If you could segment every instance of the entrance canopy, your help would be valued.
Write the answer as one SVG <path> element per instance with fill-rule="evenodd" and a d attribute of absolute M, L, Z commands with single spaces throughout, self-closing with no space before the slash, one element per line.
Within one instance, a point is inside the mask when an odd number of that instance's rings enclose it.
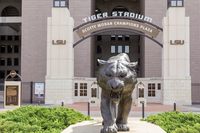
<path fill-rule="evenodd" d="M 73 47 L 74 47 L 86 39 L 94 35 L 98 35 L 98 34 L 110 31 L 125 31 L 136 34 L 144 36 L 150 39 L 155 42 L 162 47 L 162 44 L 155 39 L 161 31 L 161 33 L 163 29 L 160 27 L 151 23 L 151 22 L 146 21 L 133 18 L 125 17 L 121 17 L 117 16 L 119 17 L 109 17 L 98 19 L 91 21 L 85 23 L 74 28 L 73 30 L 78 34 L 81 39 L 78 41 L 74 43 Z"/>

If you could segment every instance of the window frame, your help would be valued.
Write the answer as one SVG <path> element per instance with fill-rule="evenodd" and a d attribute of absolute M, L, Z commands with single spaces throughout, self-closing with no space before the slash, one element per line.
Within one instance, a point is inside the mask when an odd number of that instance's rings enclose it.
<path fill-rule="evenodd" d="M 129 35 L 125 35 L 125 37 L 124 35 L 125 41 L 130 41 L 130 36 Z"/>
<path fill-rule="evenodd" d="M 53 0 L 53 7 L 58 8 L 67 8 L 65 7 L 69 8 L 69 0 Z M 62 2 L 65 2 L 65 5 L 62 5 Z M 56 2 L 58 2 L 58 5 L 56 5 Z"/>
<path fill-rule="evenodd" d="M 13 45 L 7 45 L 7 52 L 8 54 L 12 54 L 13 53 L 13 49 L 14 49 Z"/>
<path fill-rule="evenodd" d="M 20 49 L 18 45 L 14 45 L 13 47 L 13 51 L 16 55 L 17 54 L 21 51 L 18 50 Z"/>
<path fill-rule="evenodd" d="M 116 41 L 116 35 L 111 35 L 110 38 L 111 41 Z"/>
<path fill-rule="evenodd" d="M 1 57 L 0 60 L 0 66 L 6 66 L 6 59 L 3 57 Z"/>
<path fill-rule="evenodd" d="M 0 79 L 4 79 L 6 75 L 5 74 L 7 73 L 4 70 L 0 70 Z M 3 77 L 1 77 L 3 75 Z M 4 74 L 4 75 L 3 74 Z"/>
<path fill-rule="evenodd" d="M 157 83 L 157 90 L 161 90 L 161 83 Z"/>
<path fill-rule="evenodd" d="M 117 50 L 116 51 L 116 46 L 115 45 L 111 45 L 110 49 L 111 47 L 110 52 L 111 54 L 115 54 Z"/>
<path fill-rule="evenodd" d="M 123 41 L 123 35 L 118 35 L 117 38 L 118 41 Z"/>
<path fill-rule="evenodd" d="M 154 83 L 148 83 L 148 97 L 156 97 L 156 84 Z"/>
<path fill-rule="evenodd" d="M 123 46 L 122 45 L 118 45 L 117 48 L 117 52 L 118 54 L 123 53 Z"/>
<path fill-rule="evenodd" d="M 1 35 L 0 38 L 1 41 L 6 41 L 6 37 L 7 38 L 5 35 Z"/>
<path fill-rule="evenodd" d="M 7 37 L 7 41 L 13 41 L 13 36 L 9 35 Z"/>
<path fill-rule="evenodd" d="M 7 50 L 6 45 L 0 45 L 0 52 L 1 54 L 5 54 L 6 52 L 6 48 Z"/>
<path fill-rule="evenodd" d="M 20 62 L 19 64 L 19 58 L 14 58 L 13 62 L 13 66 L 19 66 Z"/>
<path fill-rule="evenodd" d="M 97 98 L 97 88 L 91 88 L 91 97 L 96 98 Z"/>
<path fill-rule="evenodd" d="M 124 53 L 129 54 L 130 52 L 130 46 L 128 45 L 111 45 L 110 48 L 110 53 L 113 54 L 117 54 Z M 126 50 L 127 50 L 127 51 L 126 52 Z"/>
<path fill-rule="evenodd" d="M 16 35 L 14 37 L 14 41 L 19 41 L 20 40 L 20 36 Z"/>
<path fill-rule="evenodd" d="M 184 0 L 168 0 L 168 8 L 171 7 L 184 7 Z M 178 2 L 182 2 L 182 5 L 178 5 Z M 175 2 L 175 5 L 172 5 L 172 2 Z"/>
<path fill-rule="evenodd" d="M 87 83 L 80 83 L 79 87 L 80 85 L 79 93 L 80 95 L 78 96 L 83 97 L 87 97 Z"/>
<path fill-rule="evenodd" d="M 77 97 L 78 97 L 78 83 L 75 83 L 74 86 L 74 96 Z"/>
<path fill-rule="evenodd" d="M 140 98 L 144 98 L 144 88 L 139 88 L 138 98 L 139 97 Z"/>
<path fill-rule="evenodd" d="M 129 45 L 125 45 L 124 48 L 124 52 L 123 50 L 124 53 L 129 54 L 130 52 L 130 46 Z"/>
<path fill-rule="evenodd" d="M 5 65 L 9 66 L 13 66 L 12 59 L 13 58 L 7 58 L 7 64 Z"/>

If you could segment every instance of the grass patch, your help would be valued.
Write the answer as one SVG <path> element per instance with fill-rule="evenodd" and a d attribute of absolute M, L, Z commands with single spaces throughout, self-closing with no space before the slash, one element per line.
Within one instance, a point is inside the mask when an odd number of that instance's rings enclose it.
<path fill-rule="evenodd" d="M 155 124 L 160 126 L 162 128 L 168 133 L 200 133 L 200 114 L 189 113 L 173 112 L 168 112 L 164 113 L 150 116 L 144 120 Z"/>
<path fill-rule="evenodd" d="M 62 130 L 71 125 L 85 120 L 89 120 L 90 118 L 72 109 L 68 109 L 63 107 L 59 107 L 49 108 L 37 106 L 24 106 L 26 107 L 21 107 L 13 111 L 9 111 L 2 113 L 0 113 L 0 133 L 51 133 L 60 133 Z"/>

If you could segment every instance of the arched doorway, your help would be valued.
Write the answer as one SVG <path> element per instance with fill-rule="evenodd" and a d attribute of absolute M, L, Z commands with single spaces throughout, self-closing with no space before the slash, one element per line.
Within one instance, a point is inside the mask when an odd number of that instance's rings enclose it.
<path fill-rule="evenodd" d="M 79 44 L 86 39 L 90 37 L 94 37 L 94 45 L 93 43 L 94 51 L 93 49 L 94 57 L 94 73 L 95 78 L 98 72 L 99 66 L 97 59 L 101 59 L 106 60 L 110 57 L 116 55 L 120 53 L 127 53 L 129 56 L 131 61 L 137 61 L 138 63 L 137 74 L 138 72 L 138 77 L 142 77 L 141 62 L 141 58 L 142 54 L 141 49 L 141 45 L 143 42 L 144 37 L 148 38 L 153 41 L 161 47 L 162 47 L 162 45 L 158 40 L 157 42 L 156 37 L 162 29 L 162 28 L 151 23 L 132 18 L 128 17 L 118 17 L 120 16 L 115 17 L 111 16 L 113 17 L 107 17 L 87 22 L 74 28 L 74 32 L 76 32 L 80 36 L 80 40 L 74 43 L 73 47 L 75 47 Z M 93 18 L 97 16 L 92 16 Z"/>
<path fill-rule="evenodd" d="M 138 92 L 137 97 L 140 98 L 144 98 L 144 93 L 145 85 L 141 82 L 139 82 L 137 86 L 137 94 Z"/>

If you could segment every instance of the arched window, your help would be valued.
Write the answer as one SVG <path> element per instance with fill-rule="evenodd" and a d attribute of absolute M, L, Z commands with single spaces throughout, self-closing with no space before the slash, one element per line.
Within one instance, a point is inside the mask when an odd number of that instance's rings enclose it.
<path fill-rule="evenodd" d="M 7 6 L 9 7 L 5 7 L 2 11 L 1 16 L 20 16 L 20 13 L 17 8 L 16 8 L 12 6 Z"/>
<path fill-rule="evenodd" d="M 137 86 L 138 90 L 138 98 L 144 98 L 144 91 L 145 87 L 143 83 L 141 82 L 139 82 Z"/>
<path fill-rule="evenodd" d="M 120 12 L 118 11 L 127 12 L 128 12 L 128 9 L 122 6 L 119 6 L 115 7 L 112 11 L 112 12 L 116 11 Z"/>

